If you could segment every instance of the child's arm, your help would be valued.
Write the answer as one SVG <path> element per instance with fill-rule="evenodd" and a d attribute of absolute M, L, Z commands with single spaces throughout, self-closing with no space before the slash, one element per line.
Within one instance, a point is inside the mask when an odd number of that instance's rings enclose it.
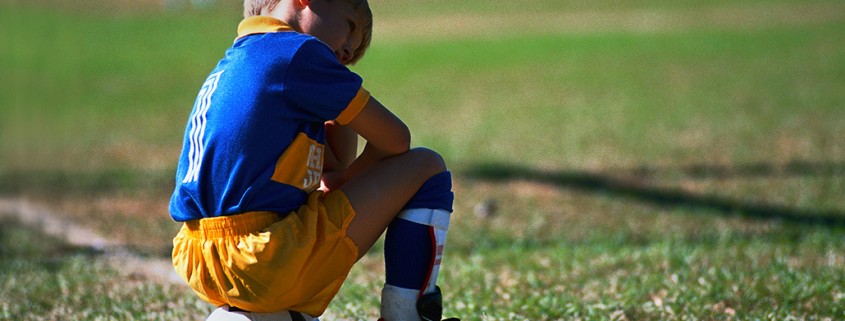
<path fill-rule="evenodd" d="M 329 121 L 325 123 L 326 131 L 326 148 L 324 164 L 324 172 L 331 172 L 345 170 L 355 159 L 357 155 L 358 141 L 358 134 L 353 130 L 347 126 L 342 126 L 334 121 Z"/>
<path fill-rule="evenodd" d="M 352 129 L 360 135 L 367 142 L 362 153 L 350 166 L 347 172 L 347 177 L 353 177 L 377 161 L 407 152 L 410 148 L 410 131 L 404 123 L 374 98 L 372 96 L 366 105 L 360 112 L 348 125 Z"/>
<path fill-rule="evenodd" d="M 346 170 L 333 173 L 324 174 L 324 183 L 330 190 L 342 186 L 345 182 L 359 174 L 378 161 L 393 156 L 399 155 L 408 151 L 410 147 L 410 132 L 405 124 L 372 96 L 366 105 L 359 113 L 346 127 L 350 128 L 367 141 L 363 151 L 350 165 Z"/>

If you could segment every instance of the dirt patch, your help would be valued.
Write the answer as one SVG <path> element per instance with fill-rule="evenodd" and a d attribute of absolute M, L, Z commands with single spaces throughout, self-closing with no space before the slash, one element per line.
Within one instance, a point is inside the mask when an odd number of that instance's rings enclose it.
<path fill-rule="evenodd" d="M 0 216 L 10 216 L 17 219 L 23 224 L 34 227 L 41 231 L 45 234 L 62 240 L 69 245 L 83 247 L 91 248 L 95 250 L 106 250 L 120 245 L 119 243 L 108 239 L 93 231 L 81 227 L 65 219 L 46 208 L 21 199 L 0 199 Z"/>
<path fill-rule="evenodd" d="M 845 21 L 845 3 L 811 4 L 784 4 L 738 5 L 695 9 L 629 9 L 617 11 L 594 11 L 527 13 L 472 14 L 454 13 L 430 17 L 389 17 L 376 20 L 374 34 L 377 39 L 417 41 L 422 40 L 478 38 L 493 38 L 505 35 L 536 34 L 581 34 L 615 32 L 649 33 L 701 29 L 755 29 L 775 26 L 817 24 L 839 21 Z"/>
<path fill-rule="evenodd" d="M 69 245 L 80 248 L 88 248 L 97 253 L 102 253 L 101 257 L 105 259 L 116 271 L 129 278 L 151 280 L 163 283 L 184 284 L 173 269 L 170 260 L 165 259 L 144 257 L 135 253 L 118 240 L 108 238 L 94 231 L 79 225 L 67 219 L 68 215 L 58 213 L 49 208 L 21 199 L 0 198 L 0 219 L 13 219 L 34 229 L 64 242 Z"/>
<path fill-rule="evenodd" d="M 121 0 L 99 1 L 66 1 L 44 0 L 16 1 L 12 0 L 11 4 L 20 4 L 25 3 L 31 6 L 56 9 L 64 11 L 79 12 L 123 14 L 123 13 L 142 12 L 154 12 L 164 9 L 166 0 Z"/>
<path fill-rule="evenodd" d="M 40 8 L 58 10 L 67 12 L 84 13 L 89 13 L 99 15 L 127 15 L 155 13 L 169 11 L 196 10 L 205 10 L 217 8 L 222 8 L 226 10 L 241 10 L 242 6 L 241 2 L 237 1 L 209 0 L 100 0 L 78 1 L 40 0 L 18 1 L 12 0 L 10 3 L 14 5 L 19 5 L 23 4 Z"/>

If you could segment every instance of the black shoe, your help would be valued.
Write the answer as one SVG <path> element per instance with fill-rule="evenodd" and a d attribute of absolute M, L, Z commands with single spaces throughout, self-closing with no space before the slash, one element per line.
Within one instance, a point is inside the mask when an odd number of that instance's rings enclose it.
<path fill-rule="evenodd" d="M 440 321 L 442 317 L 442 294 L 439 286 L 435 286 L 435 292 L 423 295 L 417 302 L 417 308 L 420 318 L 424 321 Z M 456 318 L 449 318 L 442 321 L 460 321 Z"/>

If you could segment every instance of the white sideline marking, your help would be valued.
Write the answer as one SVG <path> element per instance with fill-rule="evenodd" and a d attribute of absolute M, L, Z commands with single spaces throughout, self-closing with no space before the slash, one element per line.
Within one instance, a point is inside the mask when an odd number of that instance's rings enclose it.
<path fill-rule="evenodd" d="M 38 230 L 45 234 L 59 239 L 72 246 L 87 248 L 103 253 L 101 257 L 107 261 L 109 265 L 123 275 L 131 277 L 141 276 L 147 279 L 170 284 L 185 284 L 174 271 L 170 260 L 155 258 L 145 258 L 125 248 L 121 242 L 109 239 L 91 230 L 73 223 L 46 207 L 21 199 L 13 199 L 0 197 L 0 218 L 6 218 L 15 219 L 25 225 Z"/>

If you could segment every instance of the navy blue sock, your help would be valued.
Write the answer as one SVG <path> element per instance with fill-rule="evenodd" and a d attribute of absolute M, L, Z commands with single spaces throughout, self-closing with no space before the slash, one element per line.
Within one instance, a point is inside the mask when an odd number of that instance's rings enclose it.
<path fill-rule="evenodd" d="M 409 289 L 421 289 L 428 276 L 434 246 L 429 230 L 429 226 L 412 222 L 402 219 L 395 219 L 388 227 L 384 245 L 385 249 L 386 283 L 392 285 Z"/>
<path fill-rule="evenodd" d="M 385 252 L 386 284 L 403 288 L 421 290 L 430 279 L 433 265 L 439 265 L 439 259 L 436 259 L 438 246 L 433 225 L 397 218 L 388 226 L 385 238 Z M 423 209 L 433 209 L 451 212 L 454 196 L 451 190 L 451 174 L 447 171 L 429 178 L 402 210 Z"/>

